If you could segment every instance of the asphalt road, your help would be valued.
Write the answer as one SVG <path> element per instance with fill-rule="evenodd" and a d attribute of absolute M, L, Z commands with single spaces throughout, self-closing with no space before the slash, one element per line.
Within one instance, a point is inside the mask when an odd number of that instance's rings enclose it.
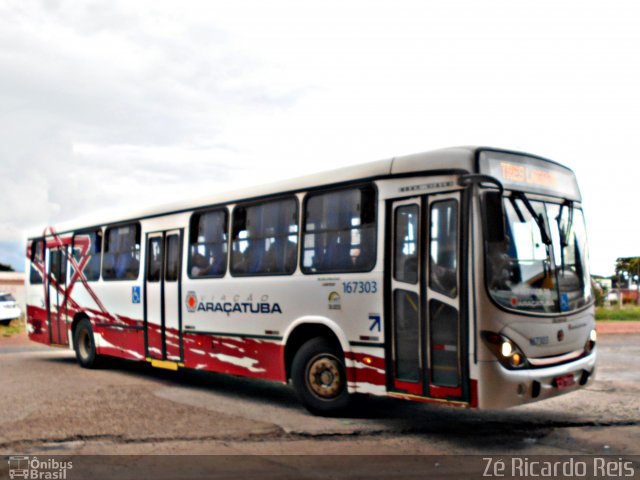
<path fill-rule="evenodd" d="M 431 406 L 384 398 L 373 398 L 351 418 L 321 418 L 310 415 L 298 403 L 291 389 L 283 385 L 198 372 L 172 372 L 154 369 L 144 364 L 116 361 L 99 370 L 85 370 L 77 366 L 72 352 L 23 342 L 0 342 L 0 382 L 2 401 L 0 412 L 0 452 L 6 455 L 25 454 L 200 454 L 257 455 L 289 454 L 336 455 L 342 454 L 383 455 L 411 454 L 422 455 L 476 454 L 487 455 L 583 454 L 640 455 L 640 335 L 601 335 L 599 343 L 599 362 L 596 382 L 584 390 L 546 401 L 502 411 L 472 411 Z"/>

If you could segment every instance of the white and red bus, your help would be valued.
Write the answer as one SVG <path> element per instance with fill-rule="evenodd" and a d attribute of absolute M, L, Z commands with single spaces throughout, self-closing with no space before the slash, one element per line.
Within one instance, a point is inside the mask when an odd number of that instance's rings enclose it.
<path fill-rule="evenodd" d="M 104 355 L 148 362 L 155 367 L 195 369 L 283 382 L 291 381 L 302 403 L 313 413 L 326 414 L 344 409 L 356 394 L 373 394 L 466 407 L 499 408 L 521 404 L 576 390 L 592 381 L 595 367 L 595 321 L 581 196 L 573 172 L 557 163 L 532 155 L 488 148 L 460 147 L 384 160 L 127 215 L 50 227 L 28 239 L 27 317 L 29 337 L 36 342 L 73 348 L 82 367 L 93 367 Z"/>

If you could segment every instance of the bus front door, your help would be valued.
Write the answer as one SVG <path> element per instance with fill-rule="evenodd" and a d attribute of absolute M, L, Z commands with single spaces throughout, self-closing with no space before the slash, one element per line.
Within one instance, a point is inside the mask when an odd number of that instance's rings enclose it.
<path fill-rule="evenodd" d="M 178 362 L 182 361 L 181 313 L 180 305 L 182 240 L 182 230 L 168 230 L 168 231 L 149 233 L 147 237 L 145 284 L 145 324 L 146 354 L 148 358 Z"/>
<path fill-rule="evenodd" d="M 408 394 L 455 401 L 464 399 L 467 389 L 463 388 L 460 305 L 460 249 L 459 192 L 447 194 L 437 194 L 412 198 L 393 202 L 391 206 L 393 222 L 392 226 L 390 287 L 391 337 L 390 349 L 393 367 L 390 373 L 390 387 L 392 391 Z"/>
<path fill-rule="evenodd" d="M 66 294 L 67 270 L 67 261 L 66 246 L 61 247 L 53 247 L 48 250 L 49 257 L 47 286 L 48 284 L 47 301 L 48 315 L 50 338 L 50 343 L 61 345 L 68 345 L 67 323 L 66 322 L 67 316 L 65 296 Z"/>

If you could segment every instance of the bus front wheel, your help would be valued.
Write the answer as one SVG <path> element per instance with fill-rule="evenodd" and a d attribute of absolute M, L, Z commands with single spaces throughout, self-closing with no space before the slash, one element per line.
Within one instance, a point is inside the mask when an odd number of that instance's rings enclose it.
<path fill-rule="evenodd" d="M 98 366 L 98 360 L 99 358 L 97 354 L 94 336 L 91 324 L 89 320 L 85 318 L 80 321 L 77 326 L 74 333 L 74 345 L 77 362 L 84 368 L 94 368 Z"/>
<path fill-rule="evenodd" d="M 319 415 L 335 415 L 344 412 L 350 404 L 350 398 L 347 388 L 347 377 L 342 352 L 321 336 L 310 340 L 303 344 L 294 356 L 291 370 L 293 385 L 300 401 L 310 412 Z"/>

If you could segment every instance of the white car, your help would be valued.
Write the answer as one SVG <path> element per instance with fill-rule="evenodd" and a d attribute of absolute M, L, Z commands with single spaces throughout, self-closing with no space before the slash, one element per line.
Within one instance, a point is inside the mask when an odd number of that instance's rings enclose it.
<path fill-rule="evenodd" d="M 0 293 L 0 324 L 4 325 L 8 325 L 12 320 L 20 318 L 21 314 L 21 310 L 16 302 L 14 297 L 9 293 Z"/>

